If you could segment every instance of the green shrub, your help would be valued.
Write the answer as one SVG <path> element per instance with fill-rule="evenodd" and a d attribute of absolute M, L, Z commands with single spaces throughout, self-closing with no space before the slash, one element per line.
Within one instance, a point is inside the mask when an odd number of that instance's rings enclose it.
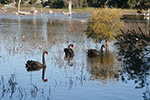
<path fill-rule="evenodd" d="M 92 38 L 96 41 L 106 40 L 106 45 L 107 47 L 107 43 L 111 40 L 115 38 L 113 37 L 119 33 L 121 32 L 119 31 L 122 27 L 123 29 L 123 23 L 124 22 L 120 21 L 121 16 L 122 18 L 122 14 L 121 10 L 115 9 L 111 9 L 105 8 L 103 9 L 99 9 L 95 12 L 93 14 L 88 20 L 88 25 L 86 35 L 87 33 L 87 36 Z"/>

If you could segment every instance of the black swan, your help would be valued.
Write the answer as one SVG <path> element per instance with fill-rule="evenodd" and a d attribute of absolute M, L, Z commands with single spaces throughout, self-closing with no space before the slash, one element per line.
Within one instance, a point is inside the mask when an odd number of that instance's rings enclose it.
<path fill-rule="evenodd" d="M 45 50 L 43 53 L 43 57 L 42 61 L 43 59 L 43 64 L 40 63 L 36 61 L 28 60 L 26 64 L 25 63 L 27 70 L 28 71 L 34 71 L 39 70 L 44 67 L 46 67 L 45 60 L 45 54 L 49 55 L 48 54 L 47 50 L 46 52 Z"/>
<path fill-rule="evenodd" d="M 101 47 L 101 51 L 98 51 L 94 49 L 88 49 L 88 52 L 87 53 L 89 57 L 102 56 L 103 56 L 103 47 L 105 50 L 105 46 L 103 44 Z"/>
<path fill-rule="evenodd" d="M 72 44 L 70 44 L 67 49 L 66 47 L 64 50 L 65 54 L 65 57 L 73 57 L 74 56 L 74 52 L 70 47 L 72 47 L 73 49 L 74 45 Z"/>

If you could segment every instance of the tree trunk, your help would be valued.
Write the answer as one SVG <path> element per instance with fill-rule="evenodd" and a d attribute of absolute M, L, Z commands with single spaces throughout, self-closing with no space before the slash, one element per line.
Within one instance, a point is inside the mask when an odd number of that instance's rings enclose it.
<path fill-rule="evenodd" d="M 20 12 L 20 6 L 21 0 L 19 0 L 18 7 L 18 12 Z"/>
<path fill-rule="evenodd" d="M 106 50 L 109 50 L 109 42 L 110 41 L 106 40 Z"/>
<path fill-rule="evenodd" d="M 107 7 L 109 0 L 107 0 L 104 4 L 104 8 L 108 8 Z"/>
<path fill-rule="evenodd" d="M 68 12 L 70 16 L 72 14 L 71 10 L 72 6 L 72 1 L 71 0 L 69 1 Z"/>

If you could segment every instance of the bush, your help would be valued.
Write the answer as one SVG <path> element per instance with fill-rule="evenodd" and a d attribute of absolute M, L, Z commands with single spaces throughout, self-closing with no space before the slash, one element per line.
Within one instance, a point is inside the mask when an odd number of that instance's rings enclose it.
<path fill-rule="evenodd" d="M 121 10 L 113 9 L 103 8 L 105 9 L 99 9 L 95 12 L 93 14 L 88 20 L 88 22 L 87 33 L 86 31 L 87 36 L 92 38 L 96 41 L 106 40 L 106 45 L 107 47 L 107 43 L 111 40 L 115 38 L 113 37 L 121 31 L 119 31 L 122 27 L 123 29 L 123 22 L 120 21 L 120 19 L 122 16 Z"/>

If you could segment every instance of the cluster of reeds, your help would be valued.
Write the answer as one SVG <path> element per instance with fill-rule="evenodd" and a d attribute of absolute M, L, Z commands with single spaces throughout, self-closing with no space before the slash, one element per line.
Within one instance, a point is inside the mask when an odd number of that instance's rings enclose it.
<path fill-rule="evenodd" d="M 1 95 L 1 98 L 4 97 L 5 95 L 10 93 L 10 98 L 12 98 L 12 97 L 15 91 L 16 91 L 16 85 L 17 85 L 16 78 L 15 74 L 12 74 L 11 77 L 9 79 L 7 84 L 5 84 L 5 81 L 3 76 L 1 76 L 1 81 L 0 81 L 0 84 L 2 89 L 1 89 L 2 95 Z M 8 84 L 8 85 L 7 84 Z"/>
<path fill-rule="evenodd" d="M 12 99 L 16 98 L 16 94 L 18 99 L 19 97 L 19 100 L 25 99 L 24 100 L 29 96 L 31 95 L 32 98 L 36 98 L 38 93 L 42 93 L 40 94 L 44 95 L 45 88 L 46 86 L 44 88 L 40 88 L 35 84 L 31 84 L 31 88 L 32 89 L 28 90 L 24 88 L 21 87 L 23 86 L 19 86 L 19 84 L 17 82 L 16 78 L 16 74 L 12 74 L 10 78 L 6 81 L 4 78 L 4 76 L 1 76 L 0 83 L 0 90 L 1 96 L 0 94 L 0 99 L 4 98 L 8 98 Z M 49 96 L 51 92 L 51 90 L 50 86 L 46 91 L 48 91 Z M 29 91 L 31 92 L 26 92 Z"/>
<path fill-rule="evenodd" d="M 36 84 L 31 84 L 31 88 L 23 88 L 23 86 L 19 86 L 19 82 L 18 84 L 16 77 L 16 74 L 12 74 L 10 78 L 9 77 L 8 81 L 3 78 L 5 77 L 1 76 L 0 85 L 0 90 L 1 94 L 0 98 L 6 98 L 6 96 L 10 96 L 8 97 L 12 99 L 15 98 L 16 98 L 16 94 L 18 99 L 19 98 L 20 100 L 24 99 L 24 100 L 30 96 L 32 97 L 30 98 L 37 98 L 35 97 L 39 96 L 39 92 L 41 97 L 42 96 L 45 97 L 45 92 L 46 93 L 48 97 L 48 99 L 51 94 L 52 89 L 54 89 L 59 86 L 68 88 L 68 90 L 70 90 L 77 87 L 79 85 L 77 84 L 83 85 L 83 83 L 87 80 L 89 79 L 84 75 L 83 70 L 81 70 L 81 72 L 79 76 L 74 77 L 70 76 L 72 77 L 67 77 L 65 81 L 63 80 L 56 80 L 55 78 L 52 86 L 46 86 L 46 85 L 42 88 L 38 88 L 40 87 Z M 53 87 L 53 88 L 50 87 L 54 86 Z"/>

